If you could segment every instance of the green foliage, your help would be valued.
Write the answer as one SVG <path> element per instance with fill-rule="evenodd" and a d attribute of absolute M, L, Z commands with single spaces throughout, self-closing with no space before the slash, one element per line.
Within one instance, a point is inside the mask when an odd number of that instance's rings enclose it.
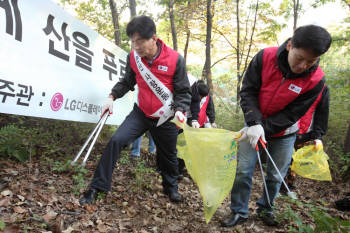
<path fill-rule="evenodd" d="M 81 147 L 87 138 L 89 134 L 94 128 L 95 124 L 76 122 L 62 121 L 58 120 L 37 118 L 12 115 L 0 114 L 0 156 L 13 157 L 22 162 L 27 160 L 31 154 L 31 156 L 45 156 L 49 158 L 53 156 L 65 156 L 68 160 L 75 155 Z M 106 125 L 103 129 L 95 145 L 94 150 L 100 144 L 108 139 L 115 130 L 115 127 Z"/>
<path fill-rule="evenodd" d="M 1 220 L 0 221 L 0 230 L 3 230 L 5 228 L 6 224 Z"/>
<path fill-rule="evenodd" d="M 4 156 L 13 157 L 17 159 L 22 162 L 27 160 L 29 156 L 28 149 L 28 140 L 26 132 L 26 130 L 24 129 L 11 124 L 12 125 L 5 126 L 0 129 L 0 156 Z"/>
<path fill-rule="evenodd" d="M 136 166 L 133 168 L 132 172 L 135 176 L 134 185 L 135 183 L 134 189 L 138 190 L 145 189 L 150 189 L 153 187 L 152 180 L 152 179 L 156 173 L 153 168 L 147 167 L 145 161 L 143 160 L 139 160 L 136 162 Z"/>
<path fill-rule="evenodd" d="M 285 221 L 289 223 L 288 230 L 289 233 L 338 233 L 348 232 L 350 229 L 350 221 L 342 220 L 340 218 L 331 216 L 325 212 L 328 209 L 321 206 L 317 206 L 314 204 L 304 204 L 297 200 L 292 200 L 287 198 L 283 198 L 290 203 L 287 205 L 287 209 L 282 212 L 277 212 L 276 215 L 279 222 Z M 312 227 L 309 223 L 304 223 L 297 212 L 292 208 L 292 204 L 296 206 L 300 209 L 303 209 L 303 213 L 314 220 Z"/>
<path fill-rule="evenodd" d="M 331 48 L 321 59 L 321 65 L 326 75 L 327 85 L 329 86 L 331 95 L 330 104 L 329 126 L 326 134 L 323 139 L 326 151 L 330 157 L 329 163 L 330 163 L 333 176 L 341 178 L 349 174 L 350 162 L 350 154 L 343 151 L 345 139 L 348 127 L 350 126 L 350 101 L 349 97 L 350 93 L 350 69 L 348 66 L 348 62 L 350 56 L 345 48 L 341 45 L 337 44 L 333 44 Z"/>
<path fill-rule="evenodd" d="M 87 175 L 88 171 L 83 167 L 79 165 L 75 165 L 77 166 L 73 166 L 74 173 L 72 176 L 74 185 L 73 190 L 74 194 L 78 196 L 80 195 L 82 188 L 83 190 L 86 186 L 85 176 Z"/>

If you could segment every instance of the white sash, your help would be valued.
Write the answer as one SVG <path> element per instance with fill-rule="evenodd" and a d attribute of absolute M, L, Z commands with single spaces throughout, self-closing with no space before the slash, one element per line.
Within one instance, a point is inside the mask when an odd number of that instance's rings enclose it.
<path fill-rule="evenodd" d="M 174 111 L 171 107 L 173 102 L 173 94 L 150 70 L 142 63 L 141 58 L 134 50 L 134 55 L 137 67 L 143 79 L 147 84 L 148 86 L 160 101 L 162 102 L 163 106 L 156 111 L 156 112 L 151 115 L 153 117 L 159 117 L 159 119 L 157 123 L 157 127 L 158 126 L 162 124 L 168 119 L 174 115 Z"/>

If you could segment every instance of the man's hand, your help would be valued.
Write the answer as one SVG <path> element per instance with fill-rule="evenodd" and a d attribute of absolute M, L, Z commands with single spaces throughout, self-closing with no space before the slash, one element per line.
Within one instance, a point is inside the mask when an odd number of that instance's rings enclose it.
<path fill-rule="evenodd" d="M 114 102 L 113 97 L 110 96 L 110 98 L 109 96 L 106 102 L 103 106 L 102 111 L 102 115 L 108 110 L 109 110 L 109 114 L 112 114 L 113 112 L 113 104 Z"/>
<path fill-rule="evenodd" d="M 211 127 L 213 128 L 217 128 L 217 125 L 213 122 L 212 124 L 211 122 Z"/>
<path fill-rule="evenodd" d="M 249 141 L 253 148 L 256 148 L 257 143 L 260 137 L 266 144 L 266 141 L 263 126 L 259 124 L 251 126 L 250 126 L 247 131 L 247 136 L 249 139 Z"/>
<path fill-rule="evenodd" d="M 321 140 L 320 139 L 316 139 L 315 141 L 314 139 L 314 150 L 317 152 L 321 151 L 322 149 L 323 151 L 323 144 Z"/>
<path fill-rule="evenodd" d="M 239 136 L 240 135 L 238 138 L 234 138 L 236 139 L 240 142 L 248 141 L 249 140 L 247 136 L 247 133 L 248 127 L 246 127 L 242 128 L 239 132 Z"/>
<path fill-rule="evenodd" d="M 186 120 L 186 116 L 180 111 L 176 111 L 175 116 L 177 119 L 178 120 L 182 123 L 184 123 Z"/>
<path fill-rule="evenodd" d="M 197 120 L 192 120 L 191 124 L 193 128 L 200 128 L 200 125 Z"/>

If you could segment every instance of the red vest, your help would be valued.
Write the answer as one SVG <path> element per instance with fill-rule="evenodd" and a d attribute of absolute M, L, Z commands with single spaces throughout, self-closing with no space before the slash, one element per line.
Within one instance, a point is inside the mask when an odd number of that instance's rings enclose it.
<path fill-rule="evenodd" d="M 298 122 L 299 130 L 298 134 L 304 134 L 309 132 L 311 128 L 313 120 L 314 114 L 318 104 L 322 98 L 324 87 L 323 88 L 316 100 L 304 116 L 300 118 L 300 119 Z"/>
<path fill-rule="evenodd" d="M 323 78 L 324 74 L 321 68 L 319 67 L 314 71 L 307 76 L 298 78 L 286 79 L 284 77 L 278 66 L 277 57 L 277 53 L 278 47 L 273 47 L 264 49 L 263 58 L 263 62 L 261 76 L 262 82 L 259 95 L 259 102 L 260 110 L 264 118 L 268 118 L 268 117 L 273 115 L 284 109 L 287 105 L 293 102 L 299 95 L 304 93 L 314 88 L 319 82 Z M 272 136 L 282 136 L 289 133 L 287 129 L 283 131 Z"/>
<path fill-rule="evenodd" d="M 158 58 L 155 59 L 150 67 L 146 59 L 142 58 L 141 60 L 146 67 L 173 93 L 173 78 L 176 68 L 177 61 L 179 53 L 168 47 L 159 39 L 157 40 L 161 42 L 161 52 Z M 138 105 L 140 109 L 144 112 L 146 116 L 150 117 L 154 113 L 164 105 L 161 102 L 154 94 L 142 77 L 137 67 L 134 55 L 134 50 L 132 50 L 130 54 L 130 65 L 132 69 L 136 74 L 135 78 L 139 89 L 138 98 Z"/>
<path fill-rule="evenodd" d="M 206 97 L 202 97 L 205 98 L 205 102 L 203 104 L 200 109 L 199 115 L 198 122 L 201 127 L 207 122 L 207 117 L 206 110 L 209 102 L 209 98 L 210 98 L 208 94 Z"/>

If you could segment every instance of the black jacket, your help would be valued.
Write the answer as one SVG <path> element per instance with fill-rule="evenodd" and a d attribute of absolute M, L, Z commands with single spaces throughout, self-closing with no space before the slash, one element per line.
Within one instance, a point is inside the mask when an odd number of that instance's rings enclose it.
<path fill-rule="evenodd" d="M 264 119 L 259 107 L 259 93 L 262 82 L 261 73 L 263 64 L 262 63 L 264 50 L 261 50 L 252 60 L 249 65 L 244 77 L 240 93 L 241 101 L 240 103 L 247 125 L 250 126 L 257 124 L 262 124 L 266 136 L 271 136 L 286 129 L 296 123 L 308 110 L 317 98 L 323 87 L 325 82 L 324 77 L 312 90 L 300 95 L 283 109 L 279 112 L 269 117 Z M 302 78 L 317 69 L 319 61 L 312 67 L 308 70 L 301 74 L 296 74 L 291 71 L 288 62 L 288 51 L 286 50 L 287 40 L 284 44 L 280 46 L 277 52 L 277 63 L 278 67 L 286 79 Z"/>
<path fill-rule="evenodd" d="M 200 103 L 201 99 L 199 94 L 197 86 L 197 82 L 195 82 L 191 87 L 192 95 L 190 107 L 191 115 L 190 113 L 189 122 L 191 122 L 192 120 L 196 120 L 198 121 L 200 109 Z M 215 121 L 215 110 L 213 101 L 211 96 L 209 94 L 209 101 L 207 106 L 206 113 L 209 119 L 210 123 L 214 123 Z"/>
<path fill-rule="evenodd" d="M 330 97 L 329 88 L 325 86 L 322 93 L 321 98 L 321 99 L 317 105 L 316 109 L 315 109 L 313 121 L 312 123 L 310 132 L 303 134 L 298 135 L 297 138 L 297 142 L 295 143 L 305 143 L 305 142 L 317 139 L 322 139 L 322 137 L 326 132 L 328 128 L 329 106 L 330 101 Z"/>

